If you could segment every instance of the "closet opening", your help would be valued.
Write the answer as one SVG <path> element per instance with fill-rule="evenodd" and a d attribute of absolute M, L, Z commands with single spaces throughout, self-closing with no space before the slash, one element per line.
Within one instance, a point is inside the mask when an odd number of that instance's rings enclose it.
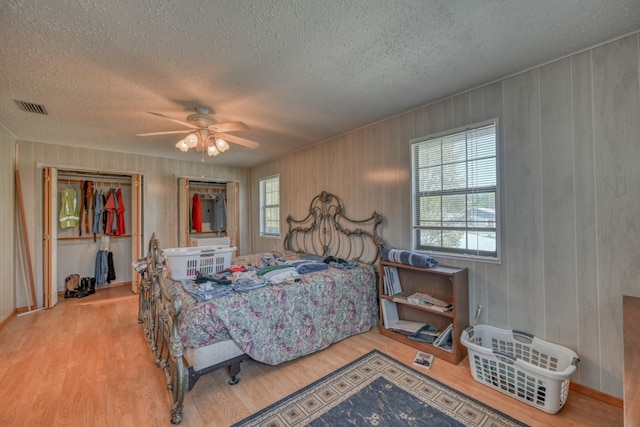
<path fill-rule="evenodd" d="M 180 247 L 217 245 L 238 247 L 238 183 L 221 181 L 184 178 L 178 178 L 179 218 L 180 225 L 179 230 L 179 243 Z"/>
<path fill-rule="evenodd" d="M 45 307 L 53 307 L 59 297 L 70 298 L 86 297 L 106 288 L 125 286 L 130 287 L 133 293 L 138 293 L 140 278 L 132 267 L 132 262 L 140 258 L 142 253 L 142 175 L 63 169 L 45 167 L 45 255 L 45 272 L 44 277 Z"/>

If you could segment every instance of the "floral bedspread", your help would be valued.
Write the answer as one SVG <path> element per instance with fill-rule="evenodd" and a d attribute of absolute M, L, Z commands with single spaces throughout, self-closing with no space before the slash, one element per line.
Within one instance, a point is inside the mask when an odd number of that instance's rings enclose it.
<path fill-rule="evenodd" d="M 378 321 L 378 311 L 374 267 L 362 263 L 359 268 L 347 269 L 329 268 L 325 270 L 301 275 L 300 281 L 293 284 L 270 285 L 247 292 L 234 293 L 212 300 L 199 303 L 183 289 L 181 282 L 163 278 L 163 286 L 183 302 L 179 328 L 183 345 L 197 348 L 232 338 L 244 352 L 257 361 L 274 365 L 317 351 L 350 336 L 370 330 Z M 234 258 L 233 266 L 262 268 L 261 255 L 257 254 Z M 292 253 L 277 253 L 280 258 L 293 259 L 299 257 Z"/>

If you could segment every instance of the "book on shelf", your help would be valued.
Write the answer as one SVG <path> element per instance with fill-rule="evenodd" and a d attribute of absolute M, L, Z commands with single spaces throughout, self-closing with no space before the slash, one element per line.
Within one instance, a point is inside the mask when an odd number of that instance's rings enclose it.
<path fill-rule="evenodd" d="M 433 343 L 437 337 L 430 335 L 425 335 L 421 334 L 418 332 L 419 333 L 413 334 L 408 336 L 408 339 L 418 342 L 429 344 L 433 344 Z"/>
<path fill-rule="evenodd" d="M 423 323 L 399 319 L 399 317 L 396 303 L 385 299 L 380 299 L 383 318 L 384 327 L 388 329 L 408 335 L 416 334 L 425 324 Z"/>
<path fill-rule="evenodd" d="M 443 331 L 431 325 L 425 324 L 421 329 L 414 334 L 407 337 L 412 340 L 425 343 L 432 344 Z"/>
<path fill-rule="evenodd" d="M 385 291 L 386 295 L 395 295 L 401 293 L 402 291 L 398 270 L 395 266 L 384 266 L 384 275 Z"/>
<path fill-rule="evenodd" d="M 451 322 L 442 332 L 438 337 L 434 340 L 433 345 L 440 348 L 448 351 L 452 351 L 453 333 L 453 325 Z"/>
<path fill-rule="evenodd" d="M 422 293 L 414 293 L 407 297 L 407 301 L 411 303 L 416 304 L 427 307 L 431 309 L 444 312 L 446 311 L 450 311 L 454 308 L 452 304 L 434 297 L 428 294 Z"/>
<path fill-rule="evenodd" d="M 434 356 L 430 354 L 424 352 L 418 351 L 415 356 L 413 362 L 414 365 L 424 368 L 429 369 L 432 365 L 434 360 Z"/>
<path fill-rule="evenodd" d="M 402 333 L 406 335 L 410 336 L 418 332 L 424 325 L 424 323 L 417 322 L 413 321 L 403 320 L 398 320 L 397 322 L 391 325 L 389 329 Z"/>

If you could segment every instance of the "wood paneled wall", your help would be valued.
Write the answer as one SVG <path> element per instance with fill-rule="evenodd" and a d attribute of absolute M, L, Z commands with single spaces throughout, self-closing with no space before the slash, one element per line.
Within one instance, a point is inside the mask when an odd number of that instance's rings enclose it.
<path fill-rule="evenodd" d="M 241 248 L 249 249 L 249 213 L 247 207 L 249 201 L 248 180 L 249 172 L 246 168 L 216 167 L 200 163 L 140 155 L 110 152 L 100 150 L 24 141 L 18 141 L 19 156 L 18 163 L 21 176 L 29 234 L 39 307 L 42 307 L 43 289 L 43 276 L 42 272 L 43 258 L 42 244 L 43 238 L 42 199 L 42 170 L 37 164 L 44 164 L 65 169 L 87 169 L 109 172 L 123 171 L 129 173 L 140 173 L 144 176 L 143 193 L 143 248 L 146 253 L 146 245 L 151 234 L 155 232 L 164 248 L 178 247 L 177 175 L 186 176 L 201 176 L 207 178 L 234 181 L 238 181 L 240 185 L 240 236 Z M 13 309 L 14 300 L 17 307 L 25 306 L 20 278 L 16 276 L 15 285 L 7 286 L 6 292 L 18 292 L 17 297 L 2 298 L 2 305 L 7 300 Z M 3 201 L 8 200 L 4 195 L 4 178 L 3 181 Z"/>
<path fill-rule="evenodd" d="M 0 233 L 3 237 L 0 241 L 0 269 L 3 273 L 0 282 L 0 322 L 12 315 L 15 307 L 14 303 L 17 289 L 14 283 L 16 259 L 13 254 L 18 250 L 17 241 L 13 236 L 17 236 L 18 231 L 15 221 L 15 183 L 14 179 L 15 163 L 15 139 L 1 127 L 0 128 L 0 170 L 1 177 L 0 182 L 0 202 Z M 20 292 L 24 295 L 24 291 L 20 288 Z"/>
<path fill-rule="evenodd" d="M 526 331 L 573 349 L 582 357 L 574 382 L 622 398 L 622 294 L 640 295 L 640 169 L 640 140 L 639 37 L 638 33 L 367 126 L 257 167 L 251 170 L 252 251 L 272 250 L 275 241 L 258 237 L 258 179 L 275 174 L 280 174 L 282 227 L 284 233 L 286 215 L 305 217 L 310 199 L 324 189 L 341 196 L 350 217 L 364 216 L 375 210 L 384 214 L 383 237 L 391 246 L 410 248 L 410 139 L 497 117 L 499 121 L 502 230 L 502 261 L 500 265 L 441 258 L 441 263 L 470 268 L 470 319 L 478 305 L 484 307 L 477 322 Z"/>

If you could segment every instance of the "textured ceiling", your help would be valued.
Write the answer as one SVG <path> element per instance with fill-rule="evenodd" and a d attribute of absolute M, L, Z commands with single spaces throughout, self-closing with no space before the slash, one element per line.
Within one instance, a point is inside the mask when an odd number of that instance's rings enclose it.
<path fill-rule="evenodd" d="M 218 122 L 241 120 L 252 129 L 234 134 L 261 143 L 255 151 L 233 144 L 228 152 L 205 161 L 218 165 L 252 166 L 308 145 L 430 102 L 503 77 L 640 29 L 640 0 L 395 0 L 252 0 L 225 1 L 191 0 L 108 1 L 98 0 L 2 0 L 0 10 L 0 125 L 18 139 L 199 160 L 197 152 L 182 153 L 173 148 L 180 136 L 137 137 L 137 133 L 184 129 L 180 125 L 146 113 L 153 110 L 182 120 L 198 105 L 209 106 Z M 19 111 L 14 99 L 45 105 L 47 117 Z"/>

